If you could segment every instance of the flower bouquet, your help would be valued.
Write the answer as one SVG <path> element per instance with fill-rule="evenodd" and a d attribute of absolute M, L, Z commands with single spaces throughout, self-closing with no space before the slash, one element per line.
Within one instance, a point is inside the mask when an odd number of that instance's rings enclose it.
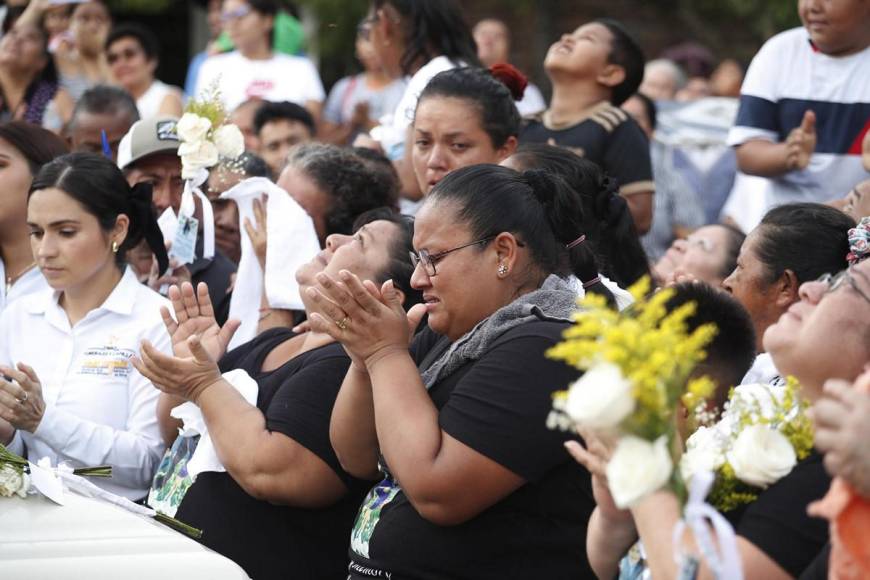
<path fill-rule="evenodd" d="M 171 255 L 181 264 L 191 263 L 195 258 L 195 246 L 199 223 L 193 216 L 195 208 L 194 196 L 201 200 L 203 215 L 203 258 L 212 258 L 215 252 L 214 218 L 211 203 L 201 190 L 209 175 L 208 169 L 218 164 L 233 171 L 240 171 L 240 158 L 244 152 L 244 137 L 237 126 L 227 123 L 227 117 L 215 83 L 202 96 L 189 101 L 181 118 L 176 125 L 175 131 L 180 141 L 178 153 L 182 163 L 182 178 L 186 181 L 177 222 L 171 208 L 166 210 L 166 217 L 162 216 L 159 222 L 165 239 L 172 240 Z"/>
<path fill-rule="evenodd" d="M 687 406 L 691 417 L 713 392 L 714 384 L 708 377 L 689 379 L 697 364 L 706 356 L 704 348 L 715 336 L 716 328 L 711 324 L 702 325 L 689 333 L 686 320 L 695 313 L 696 304 L 689 302 L 668 312 L 666 304 L 675 295 L 672 289 L 661 290 L 648 299 L 649 279 L 645 278 L 630 288 L 636 303 L 621 313 L 608 307 L 602 297 L 589 293 L 580 303 L 581 308 L 574 316 L 575 325 L 565 332 L 565 340 L 549 350 L 548 356 L 568 363 L 586 373 L 565 391 L 555 392 L 553 410 L 547 420 L 551 428 L 571 429 L 578 427 L 617 441 L 607 469 L 610 491 L 617 506 L 624 509 L 632 506 L 647 494 L 668 484 L 684 502 L 688 494 L 680 471 L 675 469 L 683 449 L 677 425 L 680 403 Z"/>
<path fill-rule="evenodd" d="M 761 384 L 742 385 L 732 390 L 719 422 L 711 426 L 701 426 L 687 439 L 686 452 L 680 460 L 681 475 L 686 482 L 700 471 L 712 471 L 715 478 L 709 497 L 710 503 L 720 511 L 729 511 L 755 500 L 760 492 L 790 473 L 796 464 L 810 454 L 813 444 L 812 423 L 806 415 L 808 403 L 799 398 L 796 379 L 789 377 L 784 387 Z"/>

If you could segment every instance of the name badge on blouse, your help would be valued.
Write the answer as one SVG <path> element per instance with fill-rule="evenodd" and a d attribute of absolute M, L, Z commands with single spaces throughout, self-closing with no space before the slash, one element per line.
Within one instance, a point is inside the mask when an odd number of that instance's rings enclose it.
<path fill-rule="evenodd" d="M 132 366 L 129 359 L 136 353 L 132 350 L 110 346 L 87 349 L 82 356 L 82 362 L 77 374 L 91 376 L 101 376 L 117 378 L 126 378 L 131 374 Z"/>

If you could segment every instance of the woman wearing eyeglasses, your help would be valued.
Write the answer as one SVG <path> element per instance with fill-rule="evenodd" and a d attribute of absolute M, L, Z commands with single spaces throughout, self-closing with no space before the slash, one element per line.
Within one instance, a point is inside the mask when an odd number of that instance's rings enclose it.
<path fill-rule="evenodd" d="M 856 225 L 850 217 L 838 210 L 822 204 L 810 203 L 797 203 L 783 205 L 770 210 L 742 244 L 735 269 L 722 284 L 749 312 L 755 327 L 759 356 L 743 383 L 760 382 L 767 383 L 782 375 L 774 366 L 769 355 L 764 352 L 763 336 L 768 327 L 779 319 L 798 300 L 801 284 L 815 280 L 824 273 L 837 272 L 847 267 L 846 257 L 849 251 L 847 231 Z"/>
<path fill-rule="evenodd" d="M 275 53 L 272 46 L 275 18 L 279 9 L 279 3 L 275 0 L 224 0 L 221 10 L 221 22 L 237 50 L 209 57 L 201 66 L 196 84 L 195 96 L 202 94 L 216 84 L 227 110 L 231 111 L 247 100 L 255 98 L 271 101 L 291 101 L 303 106 L 319 121 L 325 94 L 318 71 L 308 58 Z"/>
<path fill-rule="evenodd" d="M 349 578 L 560 578 L 593 576 L 585 557 L 585 528 L 593 507 L 589 474 L 564 453 L 565 434 L 547 429 L 546 420 L 552 405 L 551 392 L 575 380 L 577 371 L 544 355 L 561 339 L 577 297 L 566 277 L 582 274 L 593 258 L 582 242 L 582 208 L 574 192 L 561 181 L 540 171 L 519 172 L 495 165 L 477 165 L 452 171 L 431 190 L 417 215 L 415 225 L 412 286 L 422 292 L 425 306 L 404 314 L 389 283 L 377 288 L 344 271 L 335 276 L 320 275 L 318 287 L 309 291 L 320 311 L 310 317 L 312 328 L 338 339 L 353 360 L 334 407 L 330 432 L 334 450 L 345 469 L 360 477 L 381 479 L 362 504 L 351 535 Z M 413 329 L 425 309 L 429 323 L 412 341 Z"/>
<path fill-rule="evenodd" d="M 135 99 L 141 118 L 151 118 L 159 116 L 181 117 L 183 111 L 182 94 L 180 89 L 166 84 L 155 78 L 155 72 L 158 66 L 159 43 L 151 31 L 137 23 L 126 23 L 116 27 L 109 33 L 105 49 L 107 61 L 114 81 L 124 88 Z"/>

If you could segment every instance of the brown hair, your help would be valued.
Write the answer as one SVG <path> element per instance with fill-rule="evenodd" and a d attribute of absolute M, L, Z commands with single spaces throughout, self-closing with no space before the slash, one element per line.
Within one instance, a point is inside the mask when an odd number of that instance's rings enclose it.
<path fill-rule="evenodd" d="M 66 142 L 52 132 L 35 125 L 22 121 L 12 121 L 0 124 L 0 139 L 4 140 L 21 153 L 28 163 L 32 177 L 36 175 L 42 166 L 69 151 Z"/>

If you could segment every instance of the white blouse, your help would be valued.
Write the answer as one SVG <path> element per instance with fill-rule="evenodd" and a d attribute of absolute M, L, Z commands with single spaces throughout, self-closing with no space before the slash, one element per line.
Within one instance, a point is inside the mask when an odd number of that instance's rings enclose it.
<path fill-rule="evenodd" d="M 139 352 L 140 340 L 147 339 L 162 352 L 171 353 L 171 343 L 160 314 L 160 306 L 170 304 L 163 297 L 139 283 L 129 267 L 104 303 L 71 327 L 66 313 L 58 303 L 59 293 L 48 290 L 19 299 L 0 315 L 0 364 L 12 366 L 20 362 L 32 367 L 40 380 L 46 405 L 44 416 L 35 432 L 17 432 L 9 449 L 25 454 L 33 462 L 47 456 L 53 465 L 67 460 L 73 467 L 107 465 L 112 467 L 112 478 L 93 482 L 113 493 L 137 500 L 146 495 L 164 449 L 157 422 L 156 409 L 159 391 L 132 366 L 129 359 Z"/>

